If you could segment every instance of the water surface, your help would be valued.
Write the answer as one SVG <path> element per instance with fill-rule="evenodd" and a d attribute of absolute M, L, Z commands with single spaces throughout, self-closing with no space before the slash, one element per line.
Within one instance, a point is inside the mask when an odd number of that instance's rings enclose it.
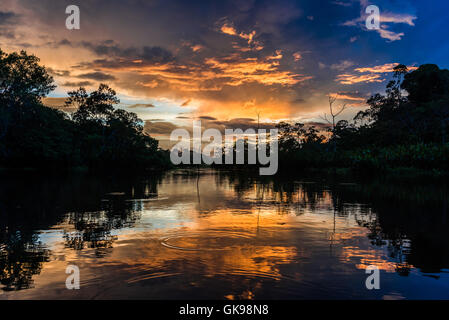
<path fill-rule="evenodd" d="M 433 184 L 390 184 L 377 181 L 365 182 L 343 179 L 332 180 L 319 178 L 261 178 L 204 169 L 200 171 L 178 170 L 156 176 L 96 177 L 77 175 L 50 177 L 34 173 L 3 174 L 0 184 L 0 299 L 347 299 L 449 299 L 449 227 L 447 214 L 448 196 L 447 187 Z M 81 273 L 81 290 L 67 290 L 65 285 L 67 265 L 77 265 Z M 365 268 L 375 264 L 380 270 L 380 290 L 367 290 Z"/>

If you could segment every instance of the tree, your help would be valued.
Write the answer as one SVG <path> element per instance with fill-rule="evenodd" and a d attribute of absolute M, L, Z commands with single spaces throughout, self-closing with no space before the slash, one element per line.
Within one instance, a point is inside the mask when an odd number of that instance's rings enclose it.
<path fill-rule="evenodd" d="M 74 107 L 78 109 L 73 116 L 74 121 L 80 124 L 84 124 L 90 121 L 100 123 L 104 123 L 110 118 L 114 111 L 114 105 L 118 104 L 120 101 L 117 97 L 115 91 L 105 84 L 100 84 L 99 89 L 88 94 L 84 88 L 80 88 L 77 90 L 68 93 L 69 97 L 65 103 L 67 107 Z"/>
<path fill-rule="evenodd" d="M 40 103 L 42 98 L 47 95 L 56 88 L 53 82 L 53 78 L 48 74 L 45 68 L 39 64 L 40 59 L 33 55 L 29 55 L 24 51 L 17 53 L 15 52 L 8 54 L 4 52 L 0 48 L 0 103 L 5 106 L 32 104 Z"/>
<path fill-rule="evenodd" d="M 158 155 L 158 141 L 152 138 L 143 132 L 143 121 L 134 113 L 121 109 L 115 109 L 114 106 L 120 102 L 115 91 L 105 84 L 100 84 L 99 88 L 89 94 L 83 87 L 69 93 L 69 97 L 66 102 L 66 106 L 78 108 L 73 116 L 73 120 L 78 128 L 77 143 L 81 151 L 82 156 L 89 165 L 93 166 L 128 165 L 132 162 L 141 164 L 152 159 Z"/>
<path fill-rule="evenodd" d="M 331 125 L 332 125 L 332 131 L 334 130 L 336 123 L 336 118 L 346 109 L 347 105 L 343 104 L 338 110 L 334 110 L 334 104 L 337 99 L 337 96 L 328 95 L 329 103 L 329 107 L 330 115 L 331 119 L 328 119 L 326 112 L 322 117 L 323 121 L 324 120 Z"/>
<path fill-rule="evenodd" d="M 335 154 L 337 148 L 337 144 L 335 135 L 336 119 L 346 108 L 346 104 L 341 105 L 339 109 L 338 110 L 334 110 L 334 104 L 337 99 L 337 95 L 334 96 L 330 95 L 328 96 L 329 100 L 329 108 L 331 120 L 329 119 L 328 118 L 326 112 L 322 118 L 322 119 L 332 126 L 330 130 L 330 131 L 332 135 L 331 139 L 333 146 L 333 150 Z"/>
<path fill-rule="evenodd" d="M 366 110 L 359 112 L 354 120 L 366 121 L 367 125 L 361 128 L 367 133 L 365 141 L 377 145 L 390 145 L 433 142 L 440 142 L 445 143 L 447 138 L 447 127 L 449 123 L 449 71 L 440 69 L 435 65 L 423 65 L 410 73 L 405 65 L 400 64 L 394 68 L 393 80 L 388 83 L 385 95 L 377 94 L 372 96 L 367 102 L 370 107 Z M 368 133 L 372 137 L 376 138 L 371 142 Z"/>

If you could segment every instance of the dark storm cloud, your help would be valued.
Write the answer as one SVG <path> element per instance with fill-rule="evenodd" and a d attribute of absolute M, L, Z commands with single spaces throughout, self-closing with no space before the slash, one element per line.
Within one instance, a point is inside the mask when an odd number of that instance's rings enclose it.
<path fill-rule="evenodd" d="M 144 46 L 140 48 L 132 47 L 123 47 L 119 45 L 112 40 L 108 40 L 98 43 L 94 43 L 87 41 L 82 41 L 80 45 L 83 47 L 92 51 L 98 55 L 104 56 L 121 58 L 133 60 L 142 60 L 143 63 L 152 64 L 161 64 L 169 62 L 174 60 L 174 57 L 171 52 L 161 47 L 155 46 Z"/>
<path fill-rule="evenodd" d="M 82 74 L 75 77 L 82 79 L 87 79 L 99 81 L 111 81 L 116 79 L 116 77 L 102 72 L 94 72 L 90 73 Z"/>
<path fill-rule="evenodd" d="M 51 75 L 55 76 L 66 77 L 70 76 L 70 71 L 68 70 L 56 70 L 48 67 L 47 70 Z"/>
<path fill-rule="evenodd" d="M 85 87 L 92 86 L 93 84 L 93 83 L 89 81 L 71 82 L 67 81 L 69 82 L 65 82 L 61 85 L 64 87 Z"/>
<path fill-rule="evenodd" d="M 267 129 L 267 130 L 275 128 L 275 124 L 271 123 L 266 123 L 262 122 L 258 123 L 255 119 L 247 118 L 236 118 L 226 121 L 216 121 L 212 122 L 213 124 L 214 125 L 221 129 L 222 133 L 226 129 L 240 129 L 244 130 L 251 129 Z"/>
<path fill-rule="evenodd" d="M 163 122 L 165 121 L 159 122 L 145 121 L 144 130 L 146 133 L 154 135 L 154 134 L 161 135 L 170 135 L 172 131 L 180 127 L 170 122 Z"/>
<path fill-rule="evenodd" d="M 224 135 L 226 129 L 240 129 L 244 130 L 251 129 L 257 130 L 257 128 L 269 130 L 275 128 L 275 124 L 271 123 L 257 123 L 254 119 L 246 118 L 238 118 L 227 121 L 203 121 L 201 125 L 203 130 L 211 128 L 219 130 Z M 192 131 L 192 126 L 186 125 L 181 126 L 171 122 L 163 121 L 154 121 L 146 120 L 144 128 L 146 132 L 153 135 L 159 135 L 170 136 L 173 130 L 181 128 L 186 130 L 190 132 Z"/>
<path fill-rule="evenodd" d="M 0 11 L 0 37 L 12 40 L 16 38 L 16 34 L 14 28 L 14 27 L 19 21 L 19 15 L 11 11 Z M 26 46 L 21 46 L 24 47 Z"/>
<path fill-rule="evenodd" d="M 150 103 L 146 103 L 148 104 L 137 104 L 129 105 L 128 108 L 155 108 L 155 105 Z"/>
<path fill-rule="evenodd" d="M 10 11 L 4 12 L 5 11 L 0 11 L 0 26 L 9 24 L 14 23 L 16 23 L 19 17 L 16 13 Z"/>
<path fill-rule="evenodd" d="M 62 45 L 61 46 L 63 45 L 72 46 L 71 40 L 70 42 L 68 39 L 64 39 L 60 41 L 59 40 L 58 45 Z"/>
<path fill-rule="evenodd" d="M 32 49 L 42 49 L 40 55 L 45 64 L 59 70 L 54 72 L 58 82 L 66 84 L 100 79 L 76 78 L 78 74 L 89 74 L 100 72 L 115 78 L 114 86 L 117 91 L 140 101 L 162 101 L 174 107 L 168 111 L 171 120 L 180 114 L 179 106 L 189 109 L 192 119 L 205 115 L 221 120 L 242 117 L 254 117 L 259 113 L 262 119 L 282 119 L 297 117 L 303 119 L 317 119 L 317 115 L 327 110 L 327 94 L 336 93 L 350 104 L 363 103 L 362 98 L 384 89 L 389 74 L 368 77 L 355 69 L 374 67 L 396 62 L 411 64 L 431 60 L 441 65 L 448 55 L 449 46 L 441 44 L 437 30 L 443 30 L 448 24 L 447 19 L 418 4 L 405 0 L 379 0 L 378 4 L 387 15 L 383 22 L 392 27 L 383 33 L 403 33 L 402 39 L 389 44 L 379 32 L 369 32 L 360 27 L 362 7 L 370 1 L 360 0 L 298 1 L 294 0 L 226 0 L 220 1 L 150 0 L 84 0 L 79 3 L 81 11 L 81 30 L 74 32 L 65 29 L 65 7 L 73 3 L 69 0 L 3 0 L 18 4 L 10 7 L 28 23 L 30 38 L 20 37 L 24 23 L 17 27 L 16 42 L 2 39 L 2 43 L 28 43 L 33 45 Z M 441 50 L 416 50 L 417 43 L 424 48 L 440 43 Z M 448 2 L 437 0 L 437 4 L 444 13 Z M 240 121 L 239 126 L 253 126 L 254 121 Z M 10 30 L 0 29 L 0 33 L 13 38 Z M 47 35 L 42 40 L 35 34 Z M 233 127 L 235 120 L 225 124 Z M 5 19 L 13 19 L 10 15 L 4 15 Z M 414 15 L 419 18 L 406 20 Z M 218 120 L 204 120 L 211 123 Z"/>
<path fill-rule="evenodd" d="M 217 120 L 217 118 L 208 116 L 199 116 L 198 119 L 203 120 Z"/>

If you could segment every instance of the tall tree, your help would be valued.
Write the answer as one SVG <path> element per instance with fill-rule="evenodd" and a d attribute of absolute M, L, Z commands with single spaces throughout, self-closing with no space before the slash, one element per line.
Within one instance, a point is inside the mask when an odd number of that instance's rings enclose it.
<path fill-rule="evenodd" d="M 47 95 L 56 88 L 53 82 L 53 78 L 49 75 L 44 66 L 39 65 L 40 59 L 33 55 L 28 55 L 24 50 L 19 53 L 14 52 L 9 54 L 4 52 L 0 48 L 0 103 L 7 106 L 31 104 L 41 103 L 41 99 Z"/>

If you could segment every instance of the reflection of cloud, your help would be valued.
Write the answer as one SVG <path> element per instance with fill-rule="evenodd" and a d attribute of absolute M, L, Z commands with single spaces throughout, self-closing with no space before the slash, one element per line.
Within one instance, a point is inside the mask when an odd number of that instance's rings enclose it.
<path fill-rule="evenodd" d="M 356 262 L 356 268 L 362 270 L 366 270 L 370 266 L 376 266 L 380 270 L 385 271 L 389 273 L 393 273 L 402 268 L 408 268 L 410 269 L 414 267 L 406 263 L 402 263 L 388 260 L 384 257 L 383 253 L 373 249 L 362 249 L 357 247 L 349 246 L 344 246 L 342 254 L 341 259 L 346 262 Z"/>

